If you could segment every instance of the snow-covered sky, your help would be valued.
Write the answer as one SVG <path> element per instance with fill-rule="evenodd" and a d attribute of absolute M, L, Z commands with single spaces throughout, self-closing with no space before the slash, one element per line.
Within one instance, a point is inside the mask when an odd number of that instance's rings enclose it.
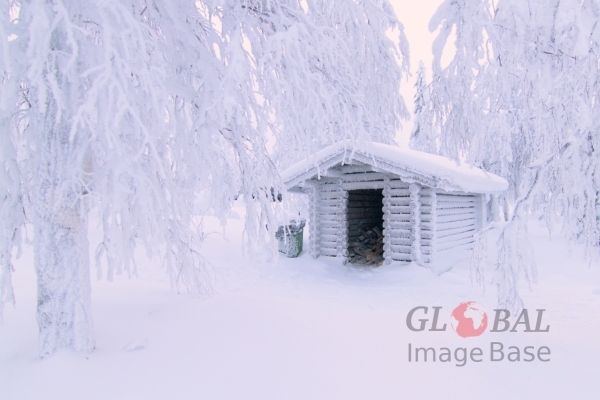
<path fill-rule="evenodd" d="M 428 24 L 431 17 L 443 0 L 389 0 L 395 9 L 399 19 L 404 24 L 405 32 L 410 44 L 411 72 L 416 72 L 416 68 L 420 59 L 424 61 L 428 74 L 428 81 L 430 78 L 431 62 L 432 58 L 431 45 L 436 33 L 430 33 L 428 29 Z M 414 83 L 414 77 L 411 77 L 409 82 L 403 83 L 402 92 L 410 112 L 412 113 L 413 109 Z M 412 128 L 412 123 L 405 123 L 403 131 L 398 138 L 399 142 L 405 143 Z"/>

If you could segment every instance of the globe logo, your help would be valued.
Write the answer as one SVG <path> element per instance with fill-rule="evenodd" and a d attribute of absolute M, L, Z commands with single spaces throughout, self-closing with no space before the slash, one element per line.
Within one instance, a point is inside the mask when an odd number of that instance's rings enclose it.
<path fill-rule="evenodd" d="M 488 322 L 487 314 L 473 301 L 466 302 L 463 302 L 452 311 L 451 318 L 451 325 L 457 334 L 463 338 L 479 336 L 486 330 Z"/>

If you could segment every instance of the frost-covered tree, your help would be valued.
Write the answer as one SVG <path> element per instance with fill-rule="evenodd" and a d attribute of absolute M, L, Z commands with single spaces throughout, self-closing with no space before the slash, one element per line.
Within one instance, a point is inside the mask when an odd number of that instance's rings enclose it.
<path fill-rule="evenodd" d="M 457 57 L 452 61 L 464 69 L 478 70 L 468 80 L 457 80 L 456 92 L 470 101 L 467 117 L 468 126 L 444 123 L 441 129 L 441 140 L 446 143 L 446 152 L 456 157 L 461 155 L 470 162 L 505 177 L 510 183 L 509 191 L 502 198 L 503 217 L 507 222 L 501 229 L 498 260 L 496 264 L 499 299 L 502 306 L 517 308 L 522 305 L 518 292 L 518 276 L 525 275 L 528 281 L 535 281 L 535 270 L 526 239 L 526 220 L 531 214 L 546 218 L 550 229 L 555 220 L 561 221 L 565 236 L 584 242 L 590 249 L 599 244 L 596 205 L 598 197 L 597 173 L 599 159 L 597 151 L 598 127 L 595 112 L 598 98 L 599 56 L 597 23 L 600 16 L 597 2 L 561 0 L 541 3 L 533 1 L 499 0 L 490 11 L 490 17 L 485 16 L 463 29 L 479 33 L 471 36 L 480 38 L 469 47 L 485 51 L 486 58 L 474 69 L 473 62 L 478 56 L 466 61 Z M 443 90 L 441 95 L 435 94 L 446 108 L 440 107 L 447 121 L 454 119 L 451 110 L 457 97 L 448 97 Z"/>
<path fill-rule="evenodd" d="M 17 153 L 12 134 L 12 118 L 17 102 L 18 82 L 15 78 L 16 66 L 10 52 L 10 42 L 13 24 L 11 16 L 15 11 L 11 2 L 2 2 L 0 12 L 0 222 L 0 323 L 2 314 L 2 308 L 5 303 L 14 302 L 14 296 L 12 287 L 11 276 L 13 268 L 11 260 L 11 249 L 20 243 L 20 228 L 23 222 L 23 208 L 21 202 L 21 185 L 17 160 Z"/>
<path fill-rule="evenodd" d="M 170 273 L 174 286 L 183 286 L 195 291 L 205 291 L 210 287 L 204 262 L 198 254 L 199 232 L 192 229 L 190 200 L 198 187 L 199 174 L 193 173 L 203 159 L 193 149 L 201 149 L 199 137 L 189 127 L 178 127 L 174 99 L 181 87 L 180 75 L 195 72 L 193 67 L 181 72 L 173 62 L 184 49 L 177 46 L 185 35 L 187 63 L 196 64 L 206 77 L 212 70 L 209 57 L 204 60 L 198 57 L 201 47 L 207 55 L 212 51 L 202 28 L 207 25 L 198 17 L 193 18 L 195 8 L 191 5 L 182 10 L 181 4 L 108 1 L 100 3 L 56 0 L 51 2 L 32 0 L 19 3 L 19 17 L 10 56 L 16 62 L 10 77 L 21 87 L 21 97 L 12 111 L 13 144 L 19 149 L 17 182 L 22 186 L 20 202 L 33 226 L 35 265 L 38 281 L 38 303 L 37 316 L 40 332 L 40 352 L 43 357 L 62 347 L 71 347 L 78 351 L 90 351 L 94 346 L 90 298 L 90 260 L 87 235 L 89 209 L 99 211 L 104 235 L 96 257 L 106 255 L 109 275 L 123 270 L 134 274 L 133 252 L 136 242 L 142 242 L 159 254 Z M 206 141 L 202 144 L 210 148 L 212 143 Z"/>
<path fill-rule="evenodd" d="M 400 126 L 400 121 L 408 115 L 399 90 L 401 79 L 408 67 L 408 49 L 401 25 L 387 0 L 368 1 L 340 0 L 333 1 L 315 0 L 277 0 L 222 3 L 223 35 L 238 41 L 238 48 L 248 42 L 252 55 L 249 68 L 255 68 L 256 86 L 263 97 L 271 117 L 268 122 L 270 130 L 277 138 L 274 156 L 278 165 L 284 167 L 336 141 L 349 138 L 356 142 L 372 140 L 390 143 Z M 399 37 L 397 44 L 388 38 L 387 32 L 394 32 Z"/>
<path fill-rule="evenodd" d="M 226 209 L 240 192 L 257 201 L 251 205 L 261 216 L 271 211 L 266 189 L 276 185 L 277 172 L 266 168 L 269 157 L 263 144 L 265 132 L 253 123 L 252 111 L 259 107 L 255 94 L 240 93 L 240 86 L 252 87 L 252 82 L 229 61 L 244 52 L 231 51 L 210 22 L 210 13 L 197 10 L 200 5 L 185 1 L 108 1 L 99 3 L 59 0 L 50 2 L 33 0 L 18 3 L 18 21 L 9 32 L 15 35 L 5 58 L 14 63 L 5 69 L 3 84 L 13 90 L 2 103 L 11 128 L 2 132 L 3 182 L 2 215 L 11 215 L 2 221 L 2 302 L 11 301 L 10 266 L 11 241 L 22 222 L 19 211 L 24 208 L 34 228 L 35 265 L 38 278 L 38 322 L 40 329 L 40 352 L 43 357 L 63 346 L 89 352 L 94 346 L 90 298 L 90 264 L 87 235 L 88 214 L 91 209 L 99 213 L 104 235 L 95 257 L 106 257 L 108 278 L 123 271 L 134 275 L 133 251 L 137 243 L 143 243 L 149 253 L 160 256 L 172 279 L 173 286 L 201 293 L 210 290 L 210 274 L 199 251 L 201 232 L 192 218 L 195 197 L 207 196 L 213 209 Z M 252 225 L 256 220 L 249 218 L 250 228 L 265 233 L 265 224 Z"/>
<path fill-rule="evenodd" d="M 439 134 L 434 133 L 433 122 L 431 114 L 430 86 L 426 83 L 425 68 L 424 63 L 420 60 L 417 72 L 415 84 L 414 111 L 413 119 L 414 124 L 410 139 L 410 147 L 417 150 L 436 154 L 437 150 L 436 142 L 438 138 Z"/>
<path fill-rule="evenodd" d="M 488 0 L 445 0 L 439 7 L 429 22 L 430 31 L 440 30 L 432 46 L 433 55 L 431 93 L 431 118 L 434 129 L 440 132 L 439 153 L 459 161 L 462 153 L 468 146 L 473 135 L 477 134 L 480 112 L 477 101 L 473 94 L 473 86 L 480 74 L 485 55 L 483 44 L 486 29 L 489 25 L 489 14 L 490 4 Z M 448 40 L 454 32 L 455 39 L 453 45 L 455 53 L 448 66 L 442 68 L 442 56 L 446 50 L 453 51 L 452 46 L 448 46 Z"/>
<path fill-rule="evenodd" d="M 87 230 L 90 211 L 98 214 L 104 237 L 96 252 L 97 275 L 135 274 L 134 248 L 142 243 L 149 254 L 160 257 L 175 287 L 198 292 L 210 291 L 211 274 L 201 255 L 201 227 L 193 214 L 211 209 L 223 217 L 240 194 L 247 204 L 246 242 L 250 247 L 273 239 L 268 227 L 279 223 L 272 201 L 272 190 L 281 190 L 278 174 L 267 148 L 274 137 L 276 148 L 294 150 L 289 144 L 309 141 L 312 151 L 327 132 L 366 139 L 391 136 L 391 130 L 378 132 L 375 111 L 397 125 L 404 107 L 399 94 L 381 110 L 371 90 L 382 90 L 389 98 L 396 89 L 402 69 L 391 62 L 398 54 L 384 32 L 397 21 L 387 2 L 346 2 L 358 10 L 345 24 L 371 29 L 364 36 L 364 43 L 352 51 L 365 55 L 371 67 L 361 70 L 351 61 L 350 37 L 337 19 L 326 25 L 310 14 L 319 10 L 312 2 L 285 0 L 273 1 L 109 0 L 101 2 L 66 0 L 24 0 L 3 5 L 1 25 L 0 172 L 0 307 L 13 300 L 10 251 L 19 243 L 21 225 L 32 222 L 38 289 L 37 317 L 40 330 L 40 354 L 45 357 L 63 346 L 89 352 L 94 346 L 93 327 L 90 305 L 90 260 Z M 331 18 L 346 11 L 334 8 L 323 14 Z M 382 84 L 386 73 L 390 73 L 390 87 Z M 301 119 L 298 114 L 307 107 L 313 109 Z M 358 133 L 341 129 L 362 126 Z"/>

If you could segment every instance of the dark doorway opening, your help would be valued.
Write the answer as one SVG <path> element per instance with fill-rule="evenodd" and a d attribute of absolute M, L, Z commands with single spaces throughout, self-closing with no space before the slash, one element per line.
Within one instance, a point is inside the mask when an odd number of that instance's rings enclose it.
<path fill-rule="evenodd" d="M 349 191 L 347 210 L 348 230 L 348 261 L 356 265 L 377 266 L 381 265 L 384 259 L 383 254 L 383 196 L 382 189 L 364 189 Z"/>

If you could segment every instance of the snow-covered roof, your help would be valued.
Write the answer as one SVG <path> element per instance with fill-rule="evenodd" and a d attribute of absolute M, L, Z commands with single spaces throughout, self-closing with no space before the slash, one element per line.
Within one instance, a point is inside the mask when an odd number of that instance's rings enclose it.
<path fill-rule="evenodd" d="M 281 176 L 288 190 L 301 187 L 306 180 L 327 174 L 328 169 L 340 164 L 345 165 L 352 164 L 357 162 L 370 165 L 374 171 L 391 173 L 400 176 L 404 181 L 421 183 L 450 192 L 479 193 L 500 193 L 508 189 L 508 182 L 503 178 L 467 164 L 459 165 L 453 160 L 440 156 L 405 148 L 378 143 L 368 143 L 355 147 L 347 140 L 336 143 L 297 163 L 282 172 Z"/>

